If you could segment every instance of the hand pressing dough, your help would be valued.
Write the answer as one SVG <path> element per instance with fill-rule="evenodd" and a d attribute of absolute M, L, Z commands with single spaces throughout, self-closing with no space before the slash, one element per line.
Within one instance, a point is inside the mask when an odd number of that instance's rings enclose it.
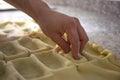
<path fill-rule="evenodd" d="M 81 59 L 77 61 L 72 59 L 71 53 L 70 53 L 66 55 L 62 53 L 60 54 L 67 58 L 74 63 L 77 67 L 77 71 L 79 74 L 80 76 L 81 74 L 80 80 L 120 80 L 120 60 L 116 60 L 115 56 L 111 51 L 104 49 L 100 46 L 95 44 L 89 43 L 88 43 L 85 48 L 81 56 Z"/>
<path fill-rule="evenodd" d="M 22 37 L 18 39 L 14 42 L 15 41 L 9 41 L 0 43 L 0 53 L 1 51 L 0 57 L 3 61 L 4 59 L 3 53 L 4 54 L 8 56 L 12 56 L 17 54 L 20 52 L 24 51 L 24 49 L 28 51 L 32 55 L 25 57 L 26 56 L 19 57 L 17 57 L 22 55 L 15 56 L 15 58 L 9 59 L 8 60 L 7 64 L 11 64 L 6 66 L 10 69 L 10 65 L 12 65 L 12 69 L 13 67 L 15 73 L 16 73 L 14 78 L 12 77 L 13 80 L 120 80 L 120 60 L 117 60 L 115 56 L 112 51 L 107 50 L 96 44 L 92 43 L 89 42 L 86 46 L 82 54 L 80 54 L 80 60 L 74 60 L 72 57 L 71 52 L 67 53 L 69 54 L 64 54 L 64 53 L 61 49 L 58 51 L 55 43 L 48 38 L 39 30 L 37 30 L 41 32 L 30 32 L 28 31 L 32 31 L 28 28 L 29 26 L 32 28 L 36 27 L 33 25 L 31 26 L 30 25 L 28 26 L 29 23 L 31 24 L 31 22 L 16 23 L 17 22 L 8 22 L 4 23 L 0 23 L 0 29 L 4 31 L 5 30 L 11 28 L 7 26 L 12 26 L 14 28 L 22 30 L 23 34 L 25 32 L 30 37 Z M 8 76 L 5 75 L 6 78 L 2 79 L 2 75 L 4 75 L 4 68 L 0 62 L 0 80 L 11 80 Z M 12 73 L 12 71 L 7 71 L 10 73 Z M 18 45 L 20 46 L 22 47 L 18 47 Z M 24 55 L 25 53 L 21 54 Z M 9 30 L 8 33 L 9 35 Z"/>

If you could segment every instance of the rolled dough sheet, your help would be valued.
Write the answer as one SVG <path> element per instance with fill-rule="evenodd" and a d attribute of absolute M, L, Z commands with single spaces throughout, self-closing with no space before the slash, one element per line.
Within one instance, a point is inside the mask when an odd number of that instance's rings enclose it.
<path fill-rule="evenodd" d="M 53 41 L 44 35 L 38 27 L 40 27 L 33 22 L 34 21 L 31 21 L 27 22 L 4 22 L 0 23 L 0 46 L 1 44 L 0 51 L 0 80 L 11 80 L 11 79 L 8 75 L 4 75 L 5 70 L 9 73 L 13 74 L 12 79 L 15 80 L 120 80 L 120 60 L 117 60 L 114 53 L 112 51 L 105 49 L 101 46 L 97 44 L 89 42 L 87 44 L 81 56 L 80 60 L 74 60 L 71 55 L 71 51 L 67 54 L 66 54 L 58 47 L 56 45 Z M 6 62 L 7 57 L 5 57 L 5 55 L 10 56 L 8 57 L 18 54 L 25 51 L 26 51 L 30 54 L 28 55 L 24 55 L 27 53 L 22 53 L 21 55 L 15 56 L 14 58 L 8 59 Z M 12 38 L 16 36 L 20 38 L 10 39 L 8 38 Z M 4 68 L 4 64 L 7 64 L 5 65 L 8 69 Z M 11 34 L 15 36 L 10 36 Z M 19 33 L 18 31 L 19 28 Z"/>

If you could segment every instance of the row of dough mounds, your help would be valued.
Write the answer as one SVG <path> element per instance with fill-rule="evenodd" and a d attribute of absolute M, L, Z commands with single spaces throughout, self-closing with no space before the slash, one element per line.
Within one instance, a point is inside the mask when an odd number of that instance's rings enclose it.
<path fill-rule="evenodd" d="M 6 41 L 8 40 L 0 42 L 0 80 L 120 80 L 120 60 L 117 60 L 112 52 L 112 51 L 105 49 L 98 45 L 90 42 L 88 42 L 83 52 L 80 56 L 81 56 L 80 60 L 74 60 L 72 57 L 71 52 L 70 52 L 67 54 L 66 54 L 60 49 L 56 46 L 57 45 L 42 33 L 40 31 L 40 33 L 34 32 L 28 36 L 28 35 L 21 37 L 18 38 L 14 40 Z M 19 27 L 23 28 L 23 27 L 19 25 Z M 11 26 L 13 26 L 12 24 L 11 22 Z M 18 24 L 16 23 L 15 23 L 13 24 Z M 1 29 L 1 24 L 0 27 Z M 6 26 L 5 24 L 4 27 Z"/>

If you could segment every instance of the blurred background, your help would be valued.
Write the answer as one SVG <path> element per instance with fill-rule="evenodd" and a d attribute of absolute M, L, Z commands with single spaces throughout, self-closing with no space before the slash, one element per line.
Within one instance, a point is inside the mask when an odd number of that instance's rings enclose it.
<path fill-rule="evenodd" d="M 97 43 L 98 44 L 102 46 L 107 49 L 112 50 L 116 55 L 116 57 L 120 59 L 120 24 L 120 1 L 114 0 L 44 0 L 51 8 L 59 12 L 60 12 L 64 13 L 68 15 L 77 17 L 80 21 L 82 25 L 86 31 L 91 42 Z M 24 13 L 14 8 L 13 6 L 9 5 L 3 1 L 1 0 L 0 1 L 0 22 L 7 21 L 24 21 L 31 20 L 33 19 Z"/>

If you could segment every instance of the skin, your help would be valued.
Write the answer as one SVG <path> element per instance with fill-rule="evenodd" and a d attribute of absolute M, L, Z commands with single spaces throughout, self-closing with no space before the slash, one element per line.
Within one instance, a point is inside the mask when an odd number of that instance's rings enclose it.
<path fill-rule="evenodd" d="M 66 15 L 52 10 L 53 9 L 50 9 L 46 3 L 41 0 L 34 0 L 36 1 L 32 0 L 4 0 L 7 2 L 11 4 L 17 8 L 28 14 L 30 16 L 40 25 L 40 27 L 44 33 L 59 45 L 64 51 L 66 53 L 70 51 L 72 51 L 72 55 L 74 59 L 79 60 L 80 58 L 78 54 L 82 52 L 85 46 L 88 41 L 88 38 L 85 31 L 77 18 Z M 62 37 L 65 32 L 67 35 L 67 40 L 63 39 Z"/>

